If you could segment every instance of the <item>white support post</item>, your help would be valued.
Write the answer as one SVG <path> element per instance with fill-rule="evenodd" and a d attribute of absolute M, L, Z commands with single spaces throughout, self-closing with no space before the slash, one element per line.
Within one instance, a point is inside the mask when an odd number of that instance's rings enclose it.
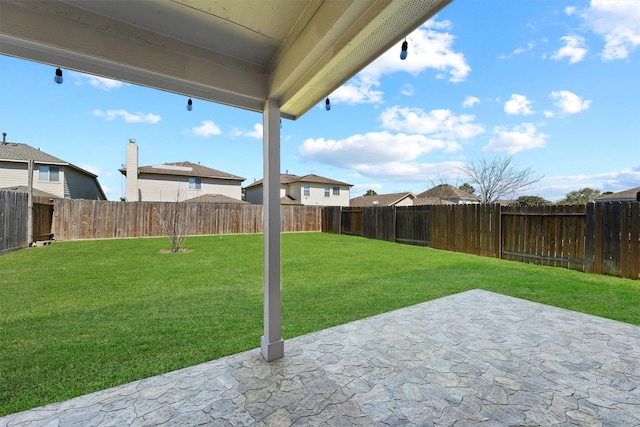
<path fill-rule="evenodd" d="M 280 216 L 280 109 L 279 104 L 276 100 L 268 99 L 265 104 L 263 116 L 263 145 L 264 167 L 263 194 L 264 253 L 264 334 L 261 339 L 261 354 L 266 361 L 271 361 L 284 357 L 284 343 L 281 332 L 281 277 Z"/>

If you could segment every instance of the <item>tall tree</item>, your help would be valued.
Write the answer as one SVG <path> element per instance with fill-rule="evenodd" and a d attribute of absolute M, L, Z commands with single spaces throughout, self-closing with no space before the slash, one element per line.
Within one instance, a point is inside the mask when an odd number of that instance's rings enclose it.
<path fill-rule="evenodd" d="M 471 194 L 473 194 L 475 193 L 475 189 L 472 185 L 468 183 L 465 183 L 460 186 L 459 185 L 459 189 Z"/>
<path fill-rule="evenodd" d="M 507 197 L 527 188 L 532 184 L 539 181 L 542 177 L 534 177 L 534 172 L 530 169 L 518 169 L 513 165 L 511 156 L 498 156 L 490 160 L 483 158 L 473 162 L 468 162 L 461 168 L 461 172 L 475 185 L 479 192 L 478 196 L 480 197 L 482 203 L 491 203 L 496 201 L 501 198 Z"/>
<path fill-rule="evenodd" d="M 376 193 L 373 189 L 369 189 L 365 194 L 364 192 L 364 196 L 373 196 L 377 195 L 377 191 Z"/>
<path fill-rule="evenodd" d="M 593 201 L 601 195 L 600 190 L 589 188 L 583 188 L 583 189 L 572 191 L 566 194 L 565 198 L 557 202 L 557 204 L 562 205 L 567 205 L 586 204 Z"/>

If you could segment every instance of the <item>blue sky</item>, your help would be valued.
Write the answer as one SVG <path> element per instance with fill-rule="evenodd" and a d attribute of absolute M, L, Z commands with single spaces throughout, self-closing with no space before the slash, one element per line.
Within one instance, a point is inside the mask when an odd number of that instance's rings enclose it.
<path fill-rule="evenodd" d="M 418 193 L 444 182 L 459 186 L 466 181 L 458 169 L 466 162 L 510 154 L 517 169 L 530 168 L 543 179 L 518 195 L 537 195 L 555 202 L 571 191 L 586 187 L 615 192 L 640 185 L 640 5 L 636 0 L 568 1 L 518 0 L 457 0 L 409 36 L 409 56 L 404 62 L 399 59 L 400 43 L 331 95 L 332 110 L 326 112 L 322 103 L 296 121 L 282 120 L 282 171 L 300 175 L 313 173 L 353 184 L 351 197 L 359 196 L 370 188 L 380 193 L 408 191 Z M 53 83 L 54 67 L 0 55 L 0 131 L 6 132 L 8 141 L 25 143 L 95 173 L 110 200 L 119 200 L 125 184 L 118 170 L 125 161 L 126 144 L 131 137 L 138 141 L 140 166 L 188 160 L 246 178 L 245 186 L 262 177 L 262 115 L 195 99 L 192 112 L 185 110 L 187 97 L 65 70 L 63 85 Z"/>

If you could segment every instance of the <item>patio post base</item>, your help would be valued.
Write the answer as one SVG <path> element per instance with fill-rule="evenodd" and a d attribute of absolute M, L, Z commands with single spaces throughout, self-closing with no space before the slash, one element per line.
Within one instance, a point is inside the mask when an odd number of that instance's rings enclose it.
<path fill-rule="evenodd" d="M 281 339 L 277 341 L 269 343 L 263 335 L 261 338 L 261 353 L 264 359 L 268 362 L 279 359 L 284 357 L 284 341 Z"/>

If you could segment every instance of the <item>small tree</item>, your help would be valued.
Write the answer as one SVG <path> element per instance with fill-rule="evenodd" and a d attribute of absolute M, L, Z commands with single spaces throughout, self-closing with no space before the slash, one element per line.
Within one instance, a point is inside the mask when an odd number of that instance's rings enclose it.
<path fill-rule="evenodd" d="M 551 205 L 551 202 L 539 196 L 521 196 L 511 205 L 518 206 L 524 206 L 531 207 L 544 206 Z"/>
<path fill-rule="evenodd" d="M 170 252 L 175 253 L 181 251 L 184 242 L 192 230 L 192 227 L 186 213 L 187 211 L 187 203 L 182 198 L 183 192 L 179 190 L 175 194 L 175 201 L 164 203 L 158 215 L 158 220 L 161 228 L 164 235 L 168 237 L 171 243 L 171 248 Z"/>
<path fill-rule="evenodd" d="M 511 156 L 501 157 L 499 156 L 490 161 L 485 158 L 480 159 L 475 162 L 470 162 L 461 167 L 461 172 L 470 179 L 471 183 L 477 186 L 481 203 L 491 203 L 501 198 L 512 195 L 519 191 L 527 188 L 532 184 L 539 181 L 542 177 L 533 177 L 534 172 L 530 169 L 519 170 L 513 165 Z"/>
<path fill-rule="evenodd" d="M 365 194 L 364 192 L 364 196 L 373 196 L 377 195 L 377 192 L 372 189 L 369 189 Z"/>
<path fill-rule="evenodd" d="M 572 191 L 566 194 L 565 198 L 557 202 L 558 205 L 567 205 L 586 204 L 593 201 L 601 195 L 601 192 L 598 190 L 590 188 L 583 188 L 583 189 Z"/>

